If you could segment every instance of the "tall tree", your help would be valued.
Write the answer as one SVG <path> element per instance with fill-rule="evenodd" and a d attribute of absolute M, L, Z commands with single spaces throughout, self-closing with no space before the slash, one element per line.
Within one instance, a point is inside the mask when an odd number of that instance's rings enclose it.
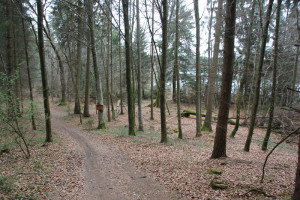
<path fill-rule="evenodd" d="M 140 17 L 139 12 L 140 14 L 139 0 L 136 0 L 136 10 L 137 28 L 137 55 L 138 59 L 137 63 L 138 73 L 137 77 L 138 85 L 138 118 L 139 124 L 138 129 L 139 131 L 143 131 L 144 129 L 143 125 L 142 112 L 142 83 L 141 78 L 142 80 L 141 67 L 141 43 L 140 38 L 141 40 L 140 29 Z"/>
<path fill-rule="evenodd" d="M 196 97 L 197 101 L 196 106 L 196 137 L 200 137 L 202 135 L 201 130 L 201 121 L 202 117 L 201 110 L 201 75 L 200 56 L 200 24 L 199 13 L 198 0 L 194 0 L 195 19 L 196 21 Z"/>
<path fill-rule="evenodd" d="M 162 0 L 160 14 L 162 25 L 162 62 L 160 74 L 160 102 L 161 122 L 161 143 L 166 143 L 168 139 L 167 139 L 166 118 L 166 101 L 165 97 L 166 83 L 166 76 L 167 58 L 167 54 L 168 40 L 167 36 L 168 30 L 168 0 Z"/>
<path fill-rule="evenodd" d="M 180 75 L 179 70 L 178 55 L 179 37 L 179 0 L 176 0 L 176 20 L 175 25 L 176 23 L 176 28 L 175 35 L 176 33 L 175 40 L 175 62 L 174 62 L 176 74 L 177 92 L 176 98 L 177 106 L 178 128 L 178 138 L 182 140 L 183 136 L 181 124 L 181 107 L 180 103 L 181 98 L 180 93 Z M 199 0 L 195 0 L 197 1 Z"/>
<path fill-rule="evenodd" d="M 234 128 L 230 136 L 233 137 L 234 137 L 239 128 L 240 114 L 241 104 L 244 88 L 244 87 L 246 83 L 247 75 L 250 63 L 251 48 L 252 34 L 252 30 L 254 19 L 254 13 L 256 4 L 256 0 L 253 0 L 251 10 L 250 19 L 250 23 L 247 35 L 247 50 L 244 62 L 244 66 L 242 74 L 242 76 L 239 87 L 238 96 L 236 104 L 237 113 L 236 116 L 236 123 Z"/>
<path fill-rule="evenodd" d="M 110 4 L 111 4 L 110 0 L 108 0 L 108 4 L 107 7 L 108 11 L 107 18 L 107 60 L 106 77 L 106 98 L 107 110 L 107 114 L 108 122 L 112 121 L 111 120 L 110 109 L 110 86 L 109 88 L 110 78 L 109 72 L 110 66 L 110 43 L 111 37 L 110 39 L 111 33 L 111 25 L 110 16 L 111 14 L 109 10 L 110 10 Z"/>
<path fill-rule="evenodd" d="M 85 0 L 84 2 L 87 10 L 88 18 L 88 22 L 90 34 L 91 43 L 91 47 L 93 62 L 94 73 L 95 79 L 96 90 L 97 100 L 97 104 L 100 108 L 98 111 L 98 129 L 104 129 L 106 128 L 106 124 L 104 116 L 104 111 L 103 113 L 104 108 L 103 101 L 103 95 L 101 81 L 100 79 L 98 65 L 97 60 L 95 43 L 94 28 L 94 21 L 93 6 L 93 2 L 88 0 Z"/>
<path fill-rule="evenodd" d="M 218 63 L 219 47 L 221 35 L 222 21 L 223 0 L 218 0 L 218 7 L 216 15 L 215 32 L 215 38 L 213 54 L 212 68 L 210 69 L 208 82 L 209 82 L 208 90 L 207 107 L 205 119 L 202 129 L 204 131 L 212 131 L 211 121 L 212 119 L 212 114 L 213 106 L 215 91 L 215 84 L 217 76 Z"/>
<path fill-rule="evenodd" d="M 278 0 L 277 6 L 276 23 L 275 30 L 274 49 L 273 77 L 272 89 L 270 103 L 269 116 L 268 125 L 266 133 L 262 146 L 262 150 L 267 150 L 267 147 L 271 132 L 273 120 L 274 110 L 275 98 L 277 82 L 277 69 L 278 51 L 279 31 L 280 24 L 281 8 L 282 0 Z"/>
<path fill-rule="evenodd" d="M 153 95 L 154 89 L 153 91 L 154 77 L 154 44 L 153 37 L 152 35 L 151 44 L 151 101 L 150 116 L 150 120 L 154 120 L 154 117 L 153 112 L 154 114 L 153 105 Z M 153 35 L 154 32 L 154 12 L 155 4 L 155 0 L 152 0 L 152 24 L 151 28 L 152 29 L 151 31 Z"/>
<path fill-rule="evenodd" d="M 90 45 L 90 34 L 91 33 L 87 32 L 87 49 L 86 47 L 87 55 L 86 66 L 85 83 L 85 94 L 84 111 L 83 116 L 86 117 L 90 117 L 89 108 L 89 103 L 90 85 L 90 54 L 91 50 Z"/>
<path fill-rule="evenodd" d="M 29 89 L 30 95 L 30 101 L 31 117 L 32 129 L 35 130 L 36 130 L 36 126 L 34 112 L 34 104 L 33 91 L 32 82 L 30 66 L 29 60 L 28 49 L 28 42 L 26 30 L 25 25 L 25 21 L 23 17 L 22 18 L 22 27 L 24 43 L 24 47 L 26 63 L 26 66 L 28 78 Z M 19 1 L 20 9 L 20 10 L 23 16 L 25 14 L 23 6 L 22 1 Z"/>
<path fill-rule="evenodd" d="M 78 27 L 77 40 L 77 58 L 76 65 L 77 63 L 76 70 L 75 89 L 75 99 L 74 114 L 81 114 L 80 94 L 81 80 L 82 62 L 82 47 L 83 31 L 82 12 L 82 4 L 81 0 L 78 0 L 77 13 L 77 23 Z"/>
<path fill-rule="evenodd" d="M 259 64 L 256 73 L 255 90 L 252 108 L 251 110 L 251 114 L 249 130 L 246 142 L 244 147 L 244 151 L 249 152 L 253 133 L 254 129 L 255 121 L 258 107 L 260 91 L 261 77 L 264 59 L 265 52 L 267 39 L 268 37 L 268 30 L 271 16 L 272 8 L 274 0 L 269 0 L 269 2 L 266 17 L 264 26 L 261 46 L 260 53 Z"/>
<path fill-rule="evenodd" d="M 227 125 L 228 117 L 230 105 L 231 92 L 233 72 L 234 52 L 235 29 L 236 9 L 236 0 L 227 0 L 226 3 L 225 31 L 223 60 L 222 81 L 221 91 L 220 104 L 218 115 L 218 118 L 216 130 L 216 135 L 214 141 L 214 145 L 212 154 L 211 158 L 215 159 L 228 156 L 226 155 Z"/>
<path fill-rule="evenodd" d="M 121 52 L 122 54 L 121 39 L 121 34 L 119 34 L 119 58 L 120 74 L 120 101 L 121 113 L 119 114 L 124 114 L 123 107 L 123 95 L 122 84 L 123 86 L 122 81 L 122 56 Z M 121 23 L 121 0 L 119 0 L 119 7 L 118 11 L 119 19 L 119 26 Z"/>
<path fill-rule="evenodd" d="M 126 58 L 126 75 L 127 89 L 128 109 L 129 132 L 129 135 L 135 135 L 135 108 L 133 96 L 134 98 L 134 92 L 132 76 L 132 67 L 131 48 L 131 44 L 130 27 L 129 22 L 128 7 L 129 1 L 127 0 L 122 0 L 123 8 L 124 22 L 125 34 L 125 38 Z"/>
<path fill-rule="evenodd" d="M 38 28 L 38 43 L 40 59 L 40 64 L 42 81 L 43 93 L 44 111 L 45 115 L 46 131 L 46 138 L 45 142 L 50 142 L 52 141 L 51 122 L 51 117 L 49 99 L 49 89 L 48 85 L 47 74 L 45 56 L 44 44 L 43 29 L 43 9 L 42 0 L 37 0 Z"/>

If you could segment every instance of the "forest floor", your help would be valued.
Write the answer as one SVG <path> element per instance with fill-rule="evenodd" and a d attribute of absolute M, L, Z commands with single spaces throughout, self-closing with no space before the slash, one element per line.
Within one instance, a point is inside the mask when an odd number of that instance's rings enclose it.
<path fill-rule="evenodd" d="M 97 118 L 94 104 L 90 108 L 91 118 L 83 118 L 83 126 L 79 122 L 79 115 L 70 114 L 72 106 L 59 106 L 55 104 L 51 105 L 52 115 L 52 124 L 55 134 L 55 142 L 45 147 L 33 149 L 32 158 L 27 162 L 21 155 L 7 154 L 0 155 L 0 169 L 3 175 L 8 176 L 11 171 L 15 171 L 16 177 L 20 177 L 18 183 L 18 188 L 28 188 L 28 183 L 34 183 L 30 193 L 40 193 L 37 199 L 155 199 L 276 199 L 289 199 L 293 192 L 297 158 L 297 146 L 293 143 L 282 143 L 270 157 L 267 165 L 264 183 L 260 183 L 262 168 L 265 158 L 269 151 L 261 151 L 261 144 L 266 130 L 255 128 L 250 153 L 243 152 L 243 148 L 248 132 L 247 127 L 240 127 L 235 138 L 227 137 L 227 158 L 219 159 L 210 159 L 212 151 L 214 138 L 214 132 L 207 133 L 203 132 L 203 136 L 195 138 L 196 121 L 194 115 L 187 118 L 182 118 L 183 135 L 184 139 L 177 139 L 177 127 L 176 106 L 173 102 L 168 102 L 171 114 L 167 116 L 168 136 L 169 140 L 168 144 L 160 144 L 160 113 L 159 108 L 154 108 L 154 120 L 149 120 L 150 114 L 149 102 L 143 103 L 143 112 L 144 132 L 137 132 L 137 136 L 128 136 L 127 110 L 124 106 L 125 115 L 117 115 L 117 119 L 107 123 L 107 130 L 96 130 Z M 209 182 L 216 177 L 223 180 L 228 189 L 212 189 Z M 280 135 L 273 133 L 270 140 L 269 150 L 281 139 Z M 38 178 L 31 180 L 22 180 L 26 173 Z M 182 110 L 195 109 L 194 106 L 182 104 Z M 12 199 L 4 195 L 0 192 L 0 199 Z M 210 173 L 212 169 L 219 169 L 219 174 Z M 233 126 L 228 124 L 228 133 L 232 132 Z M 213 122 L 213 131 L 217 123 Z M 20 162 L 25 164 L 20 168 Z M 24 172 L 24 166 L 28 172 Z M 30 172 L 31 168 L 35 172 Z M 11 167 L 16 170 L 8 169 Z"/>

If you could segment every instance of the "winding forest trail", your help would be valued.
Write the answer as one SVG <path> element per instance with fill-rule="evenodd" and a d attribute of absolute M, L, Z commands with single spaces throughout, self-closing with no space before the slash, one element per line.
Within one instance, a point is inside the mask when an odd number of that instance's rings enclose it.
<path fill-rule="evenodd" d="M 97 139 L 95 135 L 91 135 L 64 121 L 62 117 L 66 114 L 56 109 L 52 109 L 52 126 L 54 130 L 69 137 L 76 142 L 76 149 L 84 158 L 83 173 L 84 171 L 84 194 L 82 194 L 82 199 L 101 200 L 115 200 L 152 199 L 162 200 L 175 199 L 181 199 L 181 198 L 170 192 L 157 182 L 153 180 L 135 167 L 126 154 L 114 146 L 110 146 Z"/>

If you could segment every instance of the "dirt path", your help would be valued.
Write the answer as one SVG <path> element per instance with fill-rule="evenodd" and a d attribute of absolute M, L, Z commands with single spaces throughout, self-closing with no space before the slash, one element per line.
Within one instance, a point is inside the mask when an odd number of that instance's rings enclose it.
<path fill-rule="evenodd" d="M 161 185 L 150 178 L 144 173 L 136 169 L 134 165 L 130 161 L 129 157 L 115 146 L 109 146 L 98 139 L 96 135 L 92 135 L 80 130 L 77 128 L 63 121 L 63 113 L 57 110 L 52 110 L 52 125 L 55 130 L 68 136 L 78 144 L 76 148 L 84 157 L 84 186 L 85 190 L 82 199 L 117 200 L 121 199 L 125 200 L 142 199 L 157 199 L 162 200 L 175 199 L 179 199 L 181 198 L 168 191 Z"/>

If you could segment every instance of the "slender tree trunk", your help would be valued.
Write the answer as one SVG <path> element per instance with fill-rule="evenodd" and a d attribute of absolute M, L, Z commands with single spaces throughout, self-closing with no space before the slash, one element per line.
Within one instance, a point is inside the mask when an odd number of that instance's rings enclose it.
<path fill-rule="evenodd" d="M 31 75 L 30 68 L 29 60 L 28 49 L 28 44 L 26 31 L 25 26 L 24 18 L 22 18 L 22 27 L 24 43 L 24 47 L 26 62 L 26 66 L 28 78 L 29 89 L 30 95 L 30 103 L 31 115 L 32 129 L 35 130 L 36 130 L 36 126 L 34 112 L 34 104 L 33 91 Z M 20 9 L 22 14 L 24 14 L 24 11 L 23 6 L 21 1 L 20 4 Z"/>
<path fill-rule="evenodd" d="M 176 97 L 177 104 L 177 108 L 178 126 L 178 138 L 182 140 L 183 136 L 181 124 L 181 107 L 180 103 L 181 98 L 180 93 L 180 77 L 178 59 L 178 55 L 179 37 L 179 0 L 176 0 L 176 22 L 175 41 L 175 73 L 177 80 L 177 99 Z M 197 1 L 199 0 L 195 0 Z"/>
<path fill-rule="evenodd" d="M 97 101 L 97 105 L 102 105 L 103 109 L 98 110 L 98 129 L 106 129 L 106 124 L 104 116 L 104 111 L 103 113 L 104 108 L 103 101 L 103 95 L 101 83 L 99 73 L 98 65 L 97 61 L 95 44 L 94 29 L 94 22 L 93 9 L 93 5 L 92 1 L 86 0 L 85 0 L 88 16 L 88 22 L 90 30 L 91 47 L 93 62 L 94 71 L 96 88 Z"/>
<path fill-rule="evenodd" d="M 299 137 L 298 144 L 298 161 L 296 174 L 295 187 L 294 192 L 292 198 L 292 200 L 299 200 L 300 198 L 300 137 L 298 136 Z"/>
<path fill-rule="evenodd" d="M 200 56 L 200 24 L 199 13 L 198 0 L 194 0 L 194 5 L 196 24 L 196 96 L 197 100 L 196 107 L 196 137 L 200 137 L 202 135 L 201 130 L 201 122 L 202 118 L 201 109 L 201 75 Z"/>
<path fill-rule="evenodd" d="M 45 114 L 46 132 L 46 138 L 45 142 L 50 142 L 52 141 L 51 122 L 51 117 L 49 99 L 49 89 L 48 85 L 47 74 L 45 58 L 44 44 L 43 29 L 43 9 L 42 2 L 41 0 L 37 0 L 38 23 L 38 39 L 40 60 L 41 74 L 42 80 L 43 94 L 44 110 Z"/>
<path fill-rule="evenodd" d="M 77 66 L 76 70 L 75 95 L 75 99 L 74 114 L 81 114 L 80 92 L 81 84 L 81 80 L 82 62 L 82 48 L 83 24 L 81 19 L 82 15 L 82 4 L 81 0 L 78 0 L 78 5 L 77 12 L 78 16 L 77 19 L 78 29 L 77 48 Z"/>
<path fill-rule="evenodd" d="M 110 65 L 110 84 L 111 82 L 110 91 L 111 108 L 112 120 L 115 120 L 115 113 L 113 101 L 113 70 L 114 72 L 113 67 L 113 30 L 111 27 L 111 31 L 110 35 L 111 33 L 111 38 L 110 43 L 111 41 L 110 50 L 110 55 L 111 59 L 109 60 L 111 60 Z M 112 14 L 110 14 L 110 22 L 112 22 Z M 111 6 L 111 2 L 110 5 L 110 11 L 112 10 Z"/>
<path fill-rule="evenodd" d="M 244 151 L 249 152 L 253 133 L 257 111 L 259 102 L 259 98 L 260 88 L 262 69 L 264 60 L 264 56 L 265 52 L 267 39 L 268 35 L 268 28 L 269 26 L 272 9 L 273 4 L 274 0 L 269 0 L 269 3 L 266 18 L 264 27 L 263 32 L 263 36 L 261 46 L 260 56 L 259 63 L 257 70 L 256 77 L 255 86 L 255 90 L 253 102 L 253 106 L 252 106 L 250 122 L 249 130 L 246 142 L 244 147 Z"/>
<path fill-rule="evenodd" d="M 213 54 L 212 68 L 210 69 L 209 78 L 208 94 L 207 103 L 207 107 L 205 120 L 202 129 L 204 131 L 212 131 L 212 127 L 211 124 L 213 107 L 214 99 L 215 88 L 215 84 L 217 77 L 218 62 L 219 48 L 220 40 L 221 36 L 222 20 L 223 0 L 218 0 L 218 9 L 216 14 L 215 35 L 215 40 Z"/>
<path fill-rule="evenodd" d="M 213 150 L 211 158 L 215 159 L 222 157 L 226 157 L 226 151 L 227 129 L 227 124 L 230 105 L 231 92 L 233 72 L 234 52 L 235 27 L 236 9 L 236 0 L 227 0 L 226 3 L 225 34 L 224 43 L 223 64 L 222 77 L 222 81 L 220 101 L 220 105 L 218 114 L 218 118 L 216 130 L 216 135 L 215 137 Z"/>
<path fill-rule="evenodd" d="M 90 44 L 90 35 L 88 31 L 87 34 L 87 57 L 86 66 L 85 89 L 85 96 L 84 111 L 83 116 L 86 117 L 90 117 L 89 108 L 89 103 L 90 85 L 90 51 L 91 53 Z"/>
<path fill-rule="evenodd" d="M 297 48 L 295 62 L 293 71 L 292 88 L 293 89 L 291 98 L 292 102 L 291 100 L 292 103 L 294 99 L 295 94 L 294 96 L 295 91 L 293 90 L 295 90 L 297 75 L 298 67 L 299 51 L 299 46 L 295 47 Z M 300 31 L 299 14 L 299 10 L 298 5 L 299 1 L 297 1 L 296 4 L 295 8 L 296 8 L 297 25 L 298 37 L 298 41 L 300 41 Z"/>
<path fill-rule="evenodd" d="M 252 39 L 251 34 L 252 36 L 252 31 L 254 15 L 256 0 L 253 0 L 252 6 L 251 10 L 250 21 L 249 29 L 247 35 L 247 49 L 246 56 L 244 62 L 244 67 L 242 77 L 240 83 L 236 105 L 237 112 L 236 117 L 236 123 L 234 129 L 231 134 L 230 136 L 233 137 L 235 137 L 236 132 L 238 131 L 240 118 L 241 101 L 242 101 L 244 87 L 246 83 L 247 76 L 250 62 L 251 48 L 251 43 Z"/>
<path fill-rule="evenodd" d="M 161 122 L 161 143 L 166 143 L 168 139 L 167 139 L 166 118 L 166 105 L 165 92 L 166 88 L 165 87 L 166 81 L 166 77 L 167 57 L 167 51 L 168 43 L 167 45 L 168 37 L 167 39 L 168 27 L 168 1 L 166 0 L 162 0 L 162 4 L 161 2 L 162 8 L 161 18 L 162 26 L 162 64 L 160 74 L 160 102 Z"/>
<path fill-rule="evenodd" d="M 277 9 L 276 20 L 274 46 L 274 56 L 273 73 L 273 77 L 272 90 L 270 104 L 269 112 L 269 116 L 268 125 L 266 133 L 262 146 L 262 150 L 267 150 L 268 143 L 271 133 L 272 125 L 273 121 L 274 109 L 275 100 L 276 96 L 277 76 L 277 68 L 278 50 L 279 32 L 280 22 L 281 8 L 282 0 L 278 0 Z"/>
<path fill-rule="evenodd" d="M 16 96 L 15 100 L 16 106 L 16 111 L 18 116 L 21 116 L 21 112 L 20 105 L 21 101 L 20 88 L 20 78 L 21 80 L 20 73 L 20 69 L 18 66 L 18 59 L 17 48 L 18 50 L 17 44 L 18 40 L 17 42 L 16 27 L 16 23 L 14 19 L 13 22 L 13 63 L 14 67 L 13 67 L 15 72 L 18 77 L 15 81 L 14 84 L 15 96 Z M 15 17 L 14 18 L 15 20 Z"/>
<path fill-rule="evenodd" d="M 154 89 L 153 91 L 154 76 L 153 78 L 154 72 L 154 42 L 152 38 L 151 41 L 151 99 L 150 116 L 150 120 L 154 120 L 154 115 L 153 111 L 154 113 L 153 106 L 153 95 Z M 154 32 L 154 10 L 155 0 L 152 0 L 152 25 L 151 30 L 152 28 L 152 35 Z"/>
<path fill-rule="evenodd" d="M 121 40 L 121 36 L 119 33 L 119 57 L 120 73 L 120 99 L 121 113 L 120 113 L 121 115 L 124 114 L 123 107 L 123 92 L 122 87 L 123 89 L 122 85 L 123 87 L 122 80 L 122 56 L 121 52 L 122 54 Z M 121 25 L 121 10 L 120 12 L 121 6 L 121 0 L 119 0 L 119 25 Z"/>
<path fill-rule="evenodd" d="M 110 63 L 110 37 L 111 33 L 110 28 L 111 30 L 110 23 L 110 12 L 108 11 L 107 21 L 108 23 L 107 27 L 108 31 L 107 38 L 107 65 L 106 82 L 106 98 L 107 110 L 107 114 L 108 122 L 112 121 L 111 120 L 110 111 L 110 89 L 109 85 L 110 81 L 109 75 Z M 110 5 L 110 0 L 108 0 L 108 8 Z"/>
<path fill-rule="evenodd" d="M 176 68 L 175 64 L 173 69 L 172 84 L 172 98 L 173 102 L 176 102 L 176 75 L 177 77 L 176 72 Z"/>
<path fill-rule="evenodd" d="M 53 41 L 51 37 L 51 34 L 49 25 L 47 21 L 44 16 L 44 19 L 46 23 L 47 31 L 44 27 L 44 32 L 50 43 L 55 53 L 58 60 L 58 65 L 60 70 L 60 74 L 61 90 L 61 100 L 60 104 L 63 105 L 66 103 L 66 86 L 65 73 L 63 64 L 61 56 Z"/>
<path fill-rule="evenodd" d="M 141 60 L 140 35 L 140 21 L 139 12 L 140 14 L 139 7 L 139 0 L 136 0 L 136 8 L 137 16 L 136 14 L 137 24 L 137 50 L 138 62 L 137 60 L 138 75 L 137 79 L 138 83 L 138 119 L 139 123 L 138 130 L 140 131 L 144 131 L 142 115 L 142 83 L 141 78 L 142 80 L 141 67 Z"/>
<path fill-rule="evenodd" d="M 129 131 L 129 135 L 135 135 L 135 109 L 134 101 L 133 96 L 134 98 L 134 92 L 132 80 L 132 67 L 131 48 L 131 39 L 129 23 L 128 8 L 128 0 L 122 0 L 123 8 L 124 20 L 125 34 L 125 38 L 126 58 L 126 73 L 127 89 L 128 107 L 128 111 Z"/>

